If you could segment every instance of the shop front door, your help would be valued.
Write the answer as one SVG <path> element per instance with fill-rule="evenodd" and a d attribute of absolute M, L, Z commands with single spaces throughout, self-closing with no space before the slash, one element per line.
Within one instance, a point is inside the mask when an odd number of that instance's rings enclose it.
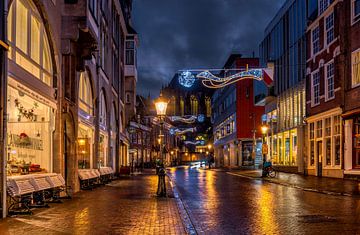
<path fill-rule="evenodd" d="M 317 152 L 318 157 L 317 160 L 318 158 L 317 171 L 317 176 L 322 176 L 322 164 L 323 152 L 322 148 L 323 150 L 323 143 L 322 141 L 318 141 L 317 144 Z"/>

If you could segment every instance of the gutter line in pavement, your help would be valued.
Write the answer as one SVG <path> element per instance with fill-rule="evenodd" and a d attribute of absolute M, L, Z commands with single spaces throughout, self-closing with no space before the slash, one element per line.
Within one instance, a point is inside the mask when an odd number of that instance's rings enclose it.
<path fill-rule="evenodd" d="M 177 206 L 179 210 L 180 216 L 184 225 L 185 229 L 187 233 L 193 235 L 197 235 L 198 233 L 190 217 L 190 215 L 187 209 L 186 208 L 184 203 L 181 198 L 174 182 L 172 178 L 168 174 L 169 182 L 172 188 L 177 204 Z"/>

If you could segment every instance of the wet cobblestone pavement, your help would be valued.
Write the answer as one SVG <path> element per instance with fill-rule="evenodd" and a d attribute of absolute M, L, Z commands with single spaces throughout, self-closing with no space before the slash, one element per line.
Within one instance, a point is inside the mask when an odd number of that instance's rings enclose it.
<path fill-rule="evenodd" d="M 305 176 L 298 174 L 292 174 L 288 173 L 278 172 L 275 178 L 266 177 L 261 179 L 262 171 L 260 170 L 240 170 L 236 171 L 230 171 L 226 173 L 233 174 L 241 176 L 246 177 L 264 180 L 283 185 L 297 188 L 309 191 L 319 192 L 321 193 L 338 195 L 351 196 L 360 196 L 360 181 L 345 179 L 340 179 L 323 177 L 309 176 Z"/>
<path fill-rule="evenodd" d="M 329 195 L 305 191 L 291 187 L 231 175 L 221 171 L 212 171 L 186 167 L 180 169 L 171 169 L 169 174 L 176 185 L 183 203 L 198 234 L 343 234 L 360 234 L 360 199 L 356 197 L 349 197 Z"/>
<path fill-rule="evenodd" d="M 47 234 L 153 234 L 186 234 L 178 211 L 176 202 L 174 198 L 159 199 L 154 196 L 156 191 L 157 180 L 157 176 L 153 175 L 139 175 L 112 182 L 110 185 L 100 187 L 90 191 L 85 191 L 78 193 L 72 200 L 66 200 L 61 204 L 51 204 L 51 209 L 38 209 L 34 210 L 34 215 L 30 216 L 19 216 L 15 218 L 8 218 L 0 223 L 0 234 L 34 234 L 38 235 Z"/>

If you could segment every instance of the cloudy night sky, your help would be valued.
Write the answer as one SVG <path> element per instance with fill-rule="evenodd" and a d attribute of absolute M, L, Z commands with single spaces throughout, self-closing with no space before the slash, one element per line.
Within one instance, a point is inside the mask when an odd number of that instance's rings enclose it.
<path fill-rule="evenodd" d="M 167 84 L 178 70 L 189 68 L 221 68 L 231 52 L 240 53 L 246 56 L 252 56 L 253 50 L 258 56 L 258 46 L 263 37 L 265 28 L 283 4 L 285 0 L 133 0 L 133 24 L 140 36 L 140 46 L 138 50 L 138 94 L 146 95 L 150 93 L 152 97 L 158 96 L 160 87 Z"/>

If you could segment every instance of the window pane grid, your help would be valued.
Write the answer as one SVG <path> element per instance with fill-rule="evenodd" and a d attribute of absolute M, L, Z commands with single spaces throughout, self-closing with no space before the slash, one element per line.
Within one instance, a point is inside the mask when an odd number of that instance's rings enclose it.
<path fill-rule="evenodd" d="M 312 36 L 313 48 L 313 54 L 315 54 L 320 51 L 319 33 L 319 27 L 315 28 L 312 32 Z"/>
<path fill-rule="evenodd" d="M 330 44 L 334 39 L 334 12 L 330 14 L 326 19 L 326 30 L 327 40 L 327 44 Z"/>
<path fill-rule="evenodd" d="M 326 74 L 327 80 L 326 78 L 327 84 L 327 99 L 333 98 L 334 96 L 334 63 L 331 63 L 326 66 Z"/>

